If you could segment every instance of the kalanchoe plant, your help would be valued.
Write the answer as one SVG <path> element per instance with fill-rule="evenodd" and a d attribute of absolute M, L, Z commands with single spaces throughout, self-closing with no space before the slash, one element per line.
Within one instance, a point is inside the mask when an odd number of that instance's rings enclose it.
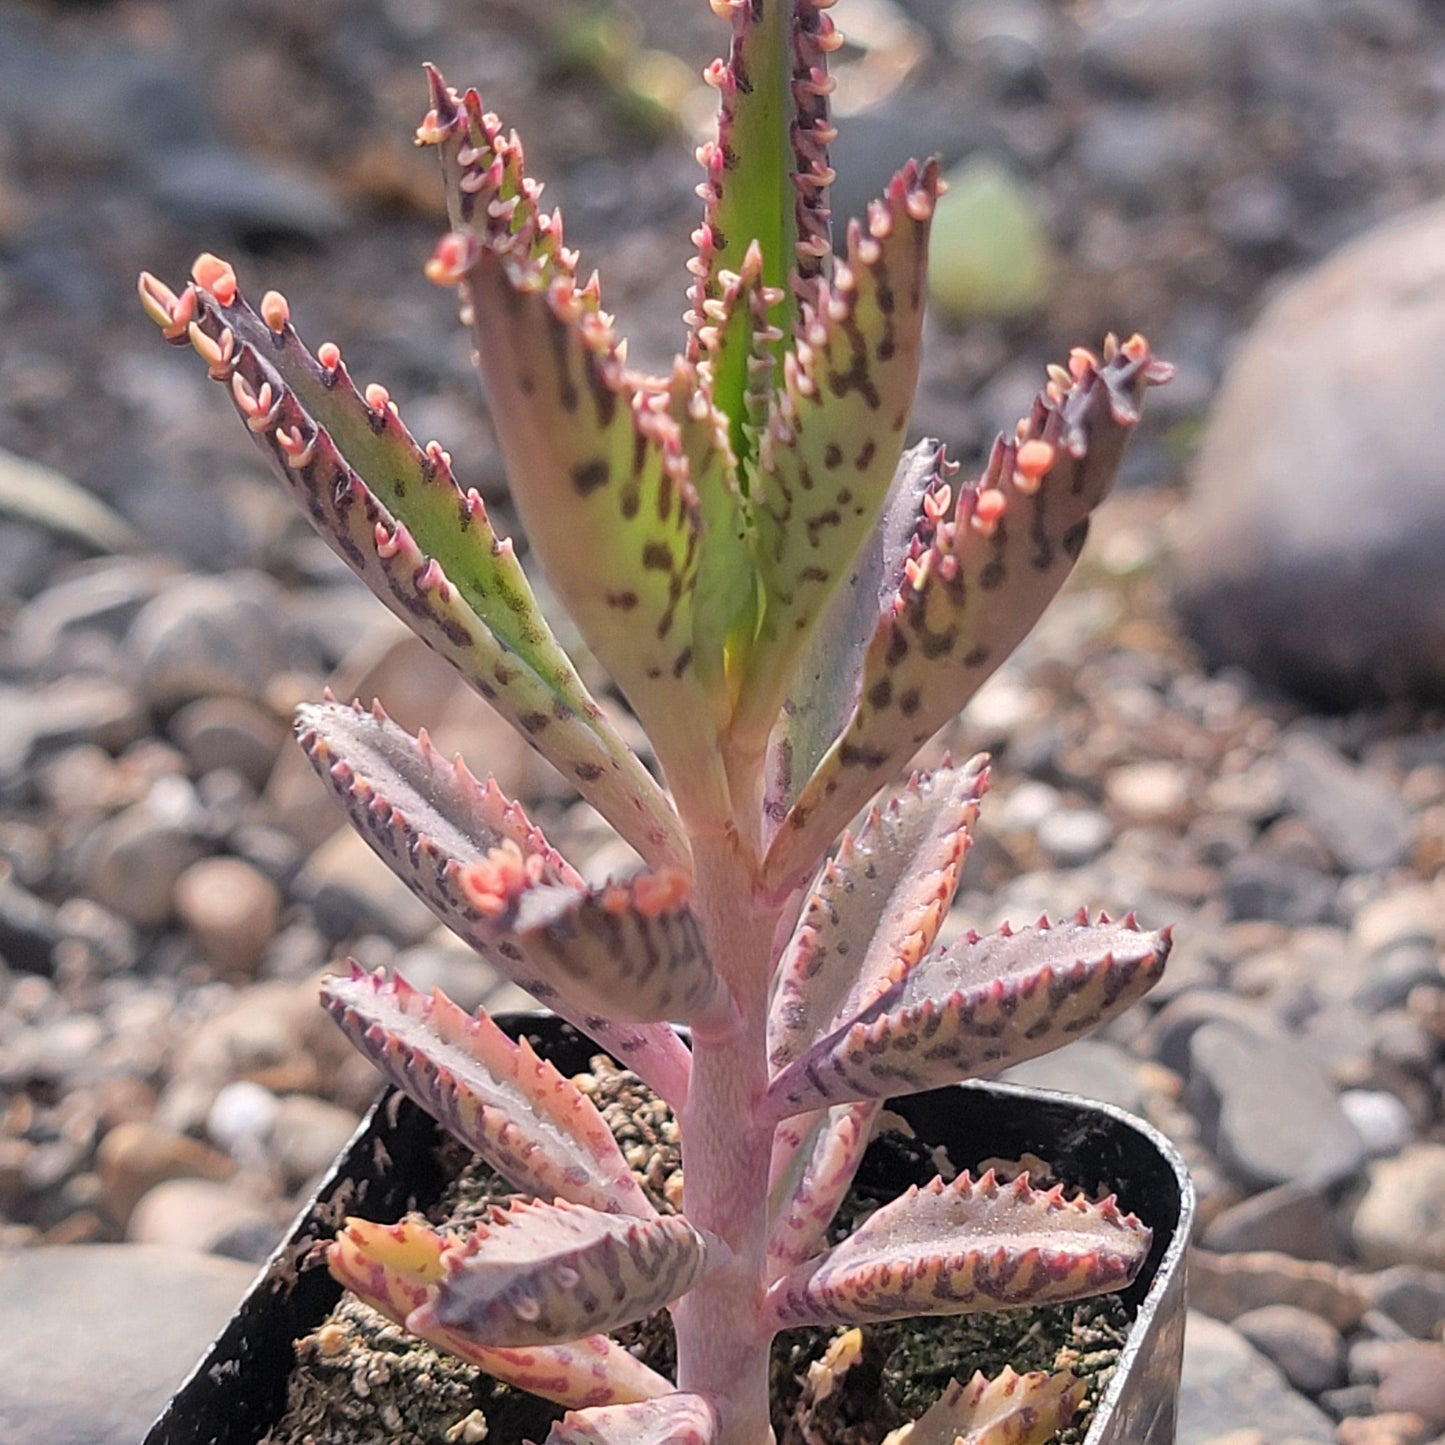
<path fill-rule="evenodd" d="M 940 186 L 936 163 L 905 165 L 835 257 L 828 223 L 829 53 L 840 42 L 822 0 L 713 0 L 732 30 L 729 54 L 706 73 L 721 97 L 717 137 L 706 145 L 685 354 L 660 378 L 636 373 L 511 135 L 472 90 L 459 96 L 435 73 L 419 141 L 440 151 L 452 221 L 427 270 L 459 290 L 519 514 L 554 590 L 648 733 L 665 788 L 624 742 L 553 635 L 513 553 L 437 443 L 416 444 L 383 386 L 355 387 L 334 344 L 306 351 L 277 292 L 248 307 L 230 265 L 206 255 L 179 296 L 147 275 L 140 296 L 170 341 L 196 348 L 319 531 L 360 576 L 551 762 L 642 856 L 643 872 L 591 889 L 513 802 L 380 712 L 329 700 L 301 710 L 300 742 L 356 827 L 436 914 L 492 964 L 635 1071 L 677 1114 L 683 1139 L 683 1209 L 662 1215 L 647 1201 L 591 1100 L 486 1017 L 360 969 L 325 986 L 325 1005 L 381 1071 L 533 1200 L 500 1207 L 467 1234 L 350 1220 L 329 1252 L 332 1273 L 390 1317 L 498 1376 L 571 1407 L 552 1444 L 671 1441 L 758 1445 L 769 1439 L 768 1353 L 776 1332 L 1070 1299 L 1123 1286 L 1146 1258 L 1150 1231 L 1115 1206 L 969 1174 L 908 1191 L 829 1249 L 824 1238 L 886 1097 L 991 1074 L 1074 1039 L 1134 1002 L 1160 976 L 1169 935 L 1089 916 L 937 944 L 987 779 L 983 758 L 913 776 L 867 808 L 1027 633 L 1076 560 L 1147 388 L 1168 375 L 1140 337 L 1073 354 L 970 483 L 935 441 L 903 449 L 919 365 L 928 232 Z M 1075 1406 L 1072 1381 L 1009 1374 L 950 1389 L 908 1439 L 1042 1442 Z M 666 1306 L 677 1327 L 677 1381 L 665 1380 L 606 1334 Z"/>

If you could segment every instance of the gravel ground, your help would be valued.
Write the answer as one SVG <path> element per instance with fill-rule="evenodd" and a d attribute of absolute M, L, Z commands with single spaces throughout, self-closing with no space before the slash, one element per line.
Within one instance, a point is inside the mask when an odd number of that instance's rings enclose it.
<path fill-rule="evenodd" d="M 489 1007 L 521 999 L 446 937 L 339 823 L 288 740 L 290 708 L 324 686 L 381 696 L 404 724 L 426 723 L 528 804 L 556 842 L 599 878 L 628 858 L 550 772 L 404 640 L 298 520 L 192 359 L 161 347 L 132 299 L 137 268 L 176 278 L 199 249 L 227 253 L 251 286 L 286 289 L 304 336 L 342 341 L 356 376 L 385 378 L 414 431 L 443 438 L 462 477 L 505 510 L 500 470 L 448 298 L 419 278 L 439 217 L 431 167 L 410 151 L 423 57 L 484 91 L 522 131 L 642 360 L 661 362 L 677 335 L 695 173 L 683 136 L 697 102 L 687 81 L 719 41 L 707 7 L 648 0 L 628 10 L 545 4 L 14 3 L 0 3 L 0 521 L 0 1247 L 133 1240 L 259 1261 L 374 1092 L 374 1079 L 314 1006 L 316 975 L 348 954 Z M 1020 411 L 1047 361 L 1111 328 L 1143 327 L 1180 376 L 1157 400 L 1074 585 L 941 745 L 997 753 L 996 781 L 950 928 L 1091 906 L 1177 924 L 1177 950 L 1159 991 L 1105 1034 L 1019 1072 L 1135 1107 L 1180 1142 L 1195 1167 L 1202 1203 L 1186 1436 L 1425 1443 L 1445 1432 L 1445 1111 L 1445 742 L 1440 717 L 1402 710 L 1318 717 L 1238 674 L 1205 675 L 1173 620 L 1161 580 L 1189 454 L 1226 361 L 1276 278 L 1445 186 L 1445 13 L 1423 0 L 1196 0 L 1114 10 L 1025 0 L 922 0 L 848 15 L 865 36 L 844 79 L 838 213 L 851 213 L 910 150 L 1007 164 L 1058 249 L 1048 298 L 1026 319 L 931 329 L 918 422 L 969 452 Z M 85 490 L 46 489 L 16 458 L 43 463 Z"/>

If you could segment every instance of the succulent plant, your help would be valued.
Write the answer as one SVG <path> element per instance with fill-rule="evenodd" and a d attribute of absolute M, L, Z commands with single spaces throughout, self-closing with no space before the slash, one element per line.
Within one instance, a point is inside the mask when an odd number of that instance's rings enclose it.
<path fill-rule="evenodd" d="M 518 511 L 536 560 L 649 738 L 659 777 L 628 746 L 553 634 L 513 552 L 437 443 L 415 443 L 383 386 L 355 386 L 334 344 L 306 351 L 277 292 L 250 308 L 228 263 L 203 255 L 180 294 L 146 275 L 140 297 L 169 340 L 196 349 L 317 529 L 366 583 L 550 761 L 641 856 L 637 875 L 592 889 L 501 790 L 372 709 L 329 699 L 300 710 L 300 743 L 358 830 L 434 912 L 485 959 L 636 1072 L 676 1112 L 683 1138 L 683 1209 L 661 1215 L 642 1192 L 591 1100 L 488 1018 L 359 968 L 325 985 L 325 1006 L 382 1072 L 531 1199 L 498 1208 L 466 1234 L 349 1220 L 329 1252 L 332 1273 L 394 1320 L 504 1379 L 570 1407 L 551 1444 L 671 1441 L 756 1445 L 768 1440 L 768 1350 L 776 1332 L 1072 1298 L 1123 1286 L 1146 1258 L 1149 1229 L 1115 1206 L 984 1174 L 909 1190 L 831 1248 L 822 1243 L 887 1097 L 983 1076 L 1066 1043 L 1130 1005 L 1160 976 L 1170 935 L 1087 915 L 938 944 L 988 777 L 984 758 L 897 778 L 1030 629 L 1075 562 L 1148 388 L 1169 373 L 1140 337 L 1073 352 L 971 482 L 934 440 L 903 449 L 919 366 L 929 224 L 940 187 L 936 163 L 906 165 L 834 256 L 828 209 L 829 53 L 841 42 L 822 0 L 713 0 L 732 32 L 728 57 L 705 72 L 720 97 L 717 137 L 698 152 L 705 174 L 683 354 L 665 377 L 639 375 L 524 163 L 521 145 L 471 90 L 458 95 L 435 73 L 418 141 L 440 152 L 452 220 L 427 273 L 458 288 Z M 1044 1441 L 1079 1398 L 1070 1379 L 1011 1375 L 952 1387 L 907 1440 Z M 606 1334 L 666 1306 L 677 1327 L 677 1381 L 666 1381 Z"/>

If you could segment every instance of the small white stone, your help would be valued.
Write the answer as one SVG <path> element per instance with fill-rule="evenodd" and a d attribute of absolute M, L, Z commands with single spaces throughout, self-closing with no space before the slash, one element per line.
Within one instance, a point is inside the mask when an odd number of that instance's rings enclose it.
<path fill-rule="evenodd" d="M 207 1134 L 241 1163 L 260 1162 L 266 1155 L 266 1144 L 280 1107 L 278 1098 L 262 1085 L 248 1080 L 237 1080 L 226 1085 L 218 1092 L 206 1119 Z"/>

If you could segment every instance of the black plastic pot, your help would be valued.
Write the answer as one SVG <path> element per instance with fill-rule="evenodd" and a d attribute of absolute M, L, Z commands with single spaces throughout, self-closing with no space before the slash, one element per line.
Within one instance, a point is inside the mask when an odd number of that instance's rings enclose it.
<path fill-rule="evenodd" d="M 1128 1342 L 1084 1445 L 1174 1445 L 1185 1317 L 1185 1253 L 1194 1207 L 1193 1188 L 1178 1153 L 1160 1133 L 1119 1109 L 1073 1096 L 995 1084 L 967 1084 L 894 1101 L 891 1105 L 928 1141 L 943 1144 L 961 1165 L 991 1157 L 1018 1157 L 1027 1151 L 1049 1160 L 1060 1177 L 1086 1188 L 1104 1180 L 1117 1189 L 1122 1206 L 1140 1215 L 1155 1231 L 1152 1255 L 1124 1298 L 1136 1311 Z M 386 1223 L 435 1202 L 449 1181 L 438 1164 L 441 1129 L 430 1117 L 398 1093 L 388 1092 L 368 1115 L 220 1335 L 154 1424 L 142 1445 L 253 1445 L 282 1415 L 295 1341 L 318 1326 L 342 1293 L 325 1269 L 303 1267 L 316 1242 L 330 1238 L 342 1214 L 357 1214 Z M 597 1047 L 551 1016 L 512 1015 L 497 1020 L 512 1035 L 523 1033 L 565 1074 L 583 1071 Z"/>

